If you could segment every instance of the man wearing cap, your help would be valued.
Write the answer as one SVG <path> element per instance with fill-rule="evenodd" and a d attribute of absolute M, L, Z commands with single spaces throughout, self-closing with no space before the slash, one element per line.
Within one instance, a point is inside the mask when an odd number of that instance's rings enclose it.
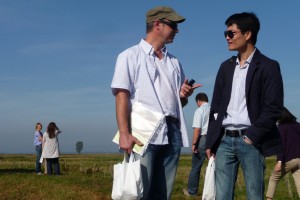
<path fill-rule="evenodd" d="M 179 31 L 177 25 L 185 21 L 185 18 L 178 14 L 171 7 L 155 7 L 147 12 L 146 17 L 146 38 L 141 40 L 139 44 L 131 47 L 119 54 L 117 59 L 111 87 L 116 99 L 116 117 L 120 134 L 119 145 L 125 152 L 130 153 L 134 144 L 143 145 L 130 133 L 129 120 L 131 105 L 137 102 L 154 111 L 162 113 L 165 117 L 165 121 L 154 138 L 151 141 L 145 153 L 140 159 L 144 189 L 143 196 L 143 200 L 149 200 L 170 199 L 181 149 L 182 146 L 188 147 L 188 141 L 187 132 L 184 120 L 182 108 L 187 102 L 187 98 L 191 95 L 194 89 L 201 86 L 201 84 L 188 85 L 188 81 L 185 77 L 182 67 L 178 59 L 168 52 L 165 45 L 173 42 L 175 36 Z"/>

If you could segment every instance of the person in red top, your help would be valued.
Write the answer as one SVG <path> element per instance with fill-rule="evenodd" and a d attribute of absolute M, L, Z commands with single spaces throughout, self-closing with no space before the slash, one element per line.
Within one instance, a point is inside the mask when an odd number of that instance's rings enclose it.
<path fill-rule="evenodd" d="M 283 144 L 284 150 L 282 153 L 277 155 L 277 162 L 271 175 L 269 181 L 268 189 L 266 194 L 267 200 L 272 200 L 274 196 L 278 182 L 284 176 L 289 172 L 291 172 L 294 179 L 298 194 L 300 199 L 300 123 L 296 121 L 297 118 L 285 107 L 283 110 L 281 119 L 278 121 L 279 125 L 278 124 L 278 129 L 280 133 Z"/>

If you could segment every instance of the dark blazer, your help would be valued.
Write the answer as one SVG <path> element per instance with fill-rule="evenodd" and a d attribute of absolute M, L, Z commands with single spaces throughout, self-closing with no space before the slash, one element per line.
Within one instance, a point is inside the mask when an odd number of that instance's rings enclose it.
<path fill-rule="evenodd" d="M 258 148 L 264 156 L 268 156 L 276 154 L 282 150 L 280 135 L 276 126 L 276 122 L 280 117 L 283 106 L 283 83 L 279 64 L 276 60 L 272 60 L 260 53 L 260 52 L 257 48 L 248 69 L 246 80 L 246 98 L 247 108 L 251 124 L 245 135 L 252 141 L 256 148 Z M 206 144 L 206 149 L 211 149 L 211 153 L 216 153 L 218 147 L 223 136 L 221 131 L 222 123 L 228 107 L 231 95 L 232 85 L 234 72 L 236 65 L 236 55 L 221 64 L 216 78 L 211 106 L 210 116 Z"/>

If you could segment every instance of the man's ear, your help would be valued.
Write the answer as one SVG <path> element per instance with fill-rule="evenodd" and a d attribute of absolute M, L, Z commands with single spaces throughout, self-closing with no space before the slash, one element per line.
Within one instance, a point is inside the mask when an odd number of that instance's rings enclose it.
<path fill-rule="evenodd" d="M 157 20 L 153 22 L 154 24 L 154 28 L 159 30 L 160 28 L 159 24 L 160 24 L 159 20 Z"/>
<path fill-rule="evenodd" d="M 249 41 L 251 39 L 252 33 L 251 31 L 247 31 L 246 33 L 245 31 L 246 40 Z"/>

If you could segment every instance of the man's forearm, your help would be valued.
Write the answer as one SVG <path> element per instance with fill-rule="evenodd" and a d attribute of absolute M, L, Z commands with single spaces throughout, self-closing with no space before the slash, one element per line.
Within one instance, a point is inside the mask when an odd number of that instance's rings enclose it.
<path fill-rule="evenodd" d="M 194 132 L 193 136 L 192 145 L 194 145 L 198 143 L 201 131 L 201 129 L 199 128 L 194 128 Z"/>
<path fill-rule="evenodd" d="M 129 92 L 125 90 L 120 90 L 117 92 L 116 99 L 116 115 L 118 127 L 120 134 L 122 134 L 129 131 Z"/>

